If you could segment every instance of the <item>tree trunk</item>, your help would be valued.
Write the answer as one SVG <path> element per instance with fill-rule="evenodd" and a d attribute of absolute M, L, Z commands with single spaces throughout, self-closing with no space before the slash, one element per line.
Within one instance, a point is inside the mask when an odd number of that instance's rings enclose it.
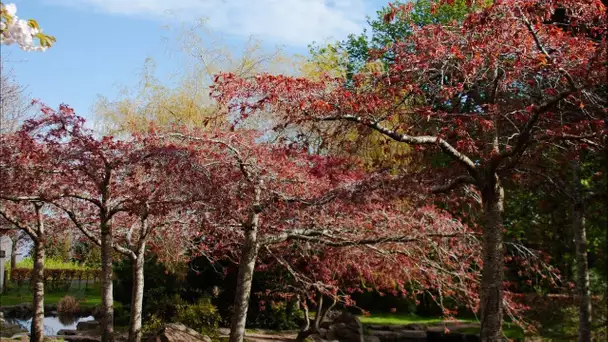
<path fill-rule="evenodd" d="M 113 342 L 113 321 L 114 317 L 113 306 L 113 275 L 112 254 L 113 248 L 112 229 L 110 225 L 106 224 L 101 224 L 101 256 L 102 260 L 101 281 L 102 319 L 101 318 L 102 332 L 102 342 Z"/>
<path fill-rule="evenodd" d="M 34 240 L 34 263 L 32 276 L 33 294 L 33 316 L 31 324 L 31 342 L 42 342 L 44 339 L 44 264 L 45 256 L 44 243 L 39 238 Z"/>
<path fill-rule="evenodd" d="M 237 285 L 234 304 L 234 310 L 232 318 L 230 337 L 229 342 L 242 342 L 244 338 L 247 314 L 254 270 L 259 246 L 257 239 L 258 219 L 259 213 L 252 213 L 249 220 L 247 227 L 245 227 L 245 240 L 242 248 L 237 280 Z"/>
<path fill-rule="evenodd" d="M 481 322 L 481 341 L 486 342 L 502 341 L 503 303 L 503 276 L 504 256 L 503 233 L 504 190 L 497 175 L 493 174 L 487 181 L 487 185 L 482 188 L 483 216 L 484 225 L 483 258 L 483 268 L 482 272 L 480 304 Z"/>
<path fill-rule="evenodd" d="M 324 298 L 323 294 L 319 291 L 318 290 L 317 297 L 317 303 L 315 319 L 314 326 L 314 330 L 315 332 L 319 331 L 321 323 L 322 323 L 323 315 L 323 306 Z"/>
<path fill-rule="evenodd" d="M 18 238 L 12 239 L 11 252 L 11 258 L 10 262 L 11 270 L 13 270 L 16 268 L 17 258 L 17 252 L 18 250 L 17 245 L 20 239 L 19 240 L 19 236 L 16 237 Z"/>
<path fill-rule="evenodd" d="M 128 342 L 140 342 L 142 338 L 142 309 L 143 303 L 144 281 L 144 253 L 138 253 L 135 259 L 131 258 L 133 277 L 132 297 L 130 313 L 129 334 Z"/>
<path fill-rule="evenodd" d="M 589 275 L 587 253 L 587 245 L 584 212 L 584 204 L 581 196 L 580 169 L 580 164 L 576 160 L 573 164 L 573 225 L 576 255 L 577 275 L 576 279 L 577 291 L 579 302 L 579 315 L 578 342 L 587 342 L 591 341 L 591 307 L 590 292 Z"/>

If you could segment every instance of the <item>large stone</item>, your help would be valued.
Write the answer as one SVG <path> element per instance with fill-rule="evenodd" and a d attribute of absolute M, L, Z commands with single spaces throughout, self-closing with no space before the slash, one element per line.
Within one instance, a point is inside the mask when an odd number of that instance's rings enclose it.
<path fill-rule="evenodd" d="M 376 337 L 378 336 L 374 336 L 366 335 L 368 336 L 364 336 L 364 342 L 381 342 L 380 338 Z"/>
<path fill-rule="evenodd" d="M 78 335 L 78 331 L 73 329 L 59 329 L 56 334 L 59 336 L 69 336 Z"/>
<path fill-rule="evenodd" d="M 357 317 L 347 312 L 344 312 L 338 316 L 332 322 L 327 333 L 327 339 L 332 340 L 338 340 L 342 342 L 364 342 L 363 333 L 363 328 L 361 323 Z"/>
<path fill-rule="evenodd" d="M 471 334 L 466 334 L 455 332 L 447 333 L 432 331 L 428 331 L 427 336 L 427 341 L 432 342 L 434 341 L 439 342 L 479 342 L 481 338 L 477 335 Z"/>
<path fill-rule="evenodd" d="M 414 341 L 426 341 L 427 337 L 426 331 L 408 330 L 395 331 L 385 330 L 370 330 L 368 335 L 377 337 L 380 341 L 385 342 Z"/>
<path fill-rule="evenodd" d="M 27 333 L 27 330 L 22 327 L 18 324 L 14 324 L 6 322 L 7 321 L 2 320 L 1 322 L 0 320 L 0 337 L 11 337 L 18 334 Z"/>
<path fill-rule="evenodd" d="M 79 331 L 86 331 L 98 329 L 100 326 L 100 322 L 95 320 L 92 320 L 88 321 L 82 321 L 77 323 L 76 329 Z"/>
<path fill-rule="evenodd" d="M 167 324 L 161 329 L 153 336 L 148 338 L 147 342 L 211 342 L 211 339 L 207 336 L 203 335 L 192 329 L 187 327 L 183 324 L 171 323 L 172 324 Z"/>

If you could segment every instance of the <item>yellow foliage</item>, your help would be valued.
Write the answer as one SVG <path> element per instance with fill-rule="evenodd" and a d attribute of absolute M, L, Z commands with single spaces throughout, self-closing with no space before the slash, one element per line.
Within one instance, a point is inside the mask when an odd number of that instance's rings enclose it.
<path fill-rule="evenodd" d="M 94 111 L 101 130 L 109 134 L 121 134 L 147 131 L 152 123 L 159 130 L 171 129 L 173 125 L 185 125 L 191 128 L 209 129 L 222 127 L 229 124 L 229 119 L 209 96 L 210 88 L 217 73 L 221 71 L 233 72 L 240 76 L 249 76 L 263 71 L 283 73 L 294 68 L 294 62 L 282 55 L 280 49 L 270 54 L 264 52 L 261 44 L 258 40 L 250 39 L 240 54 L 233 54 L 217 35 L 206 27 L 203 21 L 191 27 L 181 28 L 177 40 L 178 46 L 168 48 L 179 53 L 179 69 L 174 73 L 176 79 L 159 80 L 155 77 L 156 63 L 152 58 L 148 58 L 145 62 L 138 87 L 134 89 L 124 89 L 118 99 L 112 100 L 102 97 L 98 99 Z M 260 122 L 249 122 L 248 125 L 258 125 Z"/>

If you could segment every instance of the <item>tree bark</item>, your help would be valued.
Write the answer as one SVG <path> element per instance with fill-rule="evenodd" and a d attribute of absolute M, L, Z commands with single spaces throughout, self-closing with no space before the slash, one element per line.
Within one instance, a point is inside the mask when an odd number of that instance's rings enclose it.
<path fill-rule="evenodd" d="M 113 342 L 113 322 L 114 318 L 113 303 L 113 276 L 112 253 L 113 249 L 112 228 L 108 223 L 102 223 L 101 228 L 101 256 L 102 260 L 101 281 L 102 319 L 101 318 L 102 332 L 102 342 Z"/>
<path fill-rule="evenodd" d="M 323 312 L 324 296 L 320 291 L 318 291 L 317 298 L 317 303 L 314 327 L 315 332 L 319 331 L 321 323 L 322 323 L 323 316 Z"/>
<path fill-rule="evenodd" d="M 584 214 L 584 206 L 581 194 L 580 165 L 577 160 L 573 164 L 573 225 L 575 245 L 577 272 L 576 280 L 579 303 L 579 315 L 578 342 L 591 342 L 591 305 L 589 275 L 587 253 L 587 244 Z"/>
<path fill-rule="evenodd" d="M 10 262 L 11 270 L 15 269 L 16 268 L 17 258 L 17 252 L 18 250 L 17 245 L 20 239 L 18 234 L 15 239 L 10 239 L 12 240 L 11 251 L 11 258 Z"/>
<path fill-rule="evenodd" d="M 229 342 L 242 342 L 244 338 L 247 314 L 253 277 L 259 246 L 257 239 L 257 235 L 259 215 L 257 212 L 252 212 L 248 223 L 245 228 L 245 240 L 242 248 L 238 274 L 237 279 L 237 288 L 236 290 Z"/>
<path fill-rule="evenodd" d="M 132 297 L 130 313 L 129 333 L 128 342 L 140 342 L 142 338 L 142 317 L 143 303 L 144 281 L 144 253 L 138 253 L 136 258 L 131 258 L 133 277 Z"/>
<path fill-rule="evenodd" d="M 42 342 L 44 339 L 44 271 L 45 249 L 43 241 L 39 238 L 34 240 L 34 261 L 32 277 L 33 293 L 33 316 L 31 324 L 31 342 Z"/>
<path fill-rule="evenodd" d="M 503 278 L 504 256 L 503 233 L 504 191 L 498 175 L 492 174 L 486 180 L 486 184 L 482 188 L 483 218 L 484 223 L 483 260 L 483 265 L 481 285 L 480 311 L 481 315 L 481 341 L 486 342 L 502 341 L 503 305 Z"/>

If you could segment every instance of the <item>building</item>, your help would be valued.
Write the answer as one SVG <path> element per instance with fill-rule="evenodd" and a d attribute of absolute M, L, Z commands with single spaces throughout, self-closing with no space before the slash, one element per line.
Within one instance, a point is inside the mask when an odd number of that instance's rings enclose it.
<path fill-rule="evenodd" d="M 5 271 L 5 265 L 6 261 L 10 260 L 12 243 L 11 239 L 7 236 L 2 235 L 4 236 L 0 236 L 0 293 L 4 291 Z"/>

